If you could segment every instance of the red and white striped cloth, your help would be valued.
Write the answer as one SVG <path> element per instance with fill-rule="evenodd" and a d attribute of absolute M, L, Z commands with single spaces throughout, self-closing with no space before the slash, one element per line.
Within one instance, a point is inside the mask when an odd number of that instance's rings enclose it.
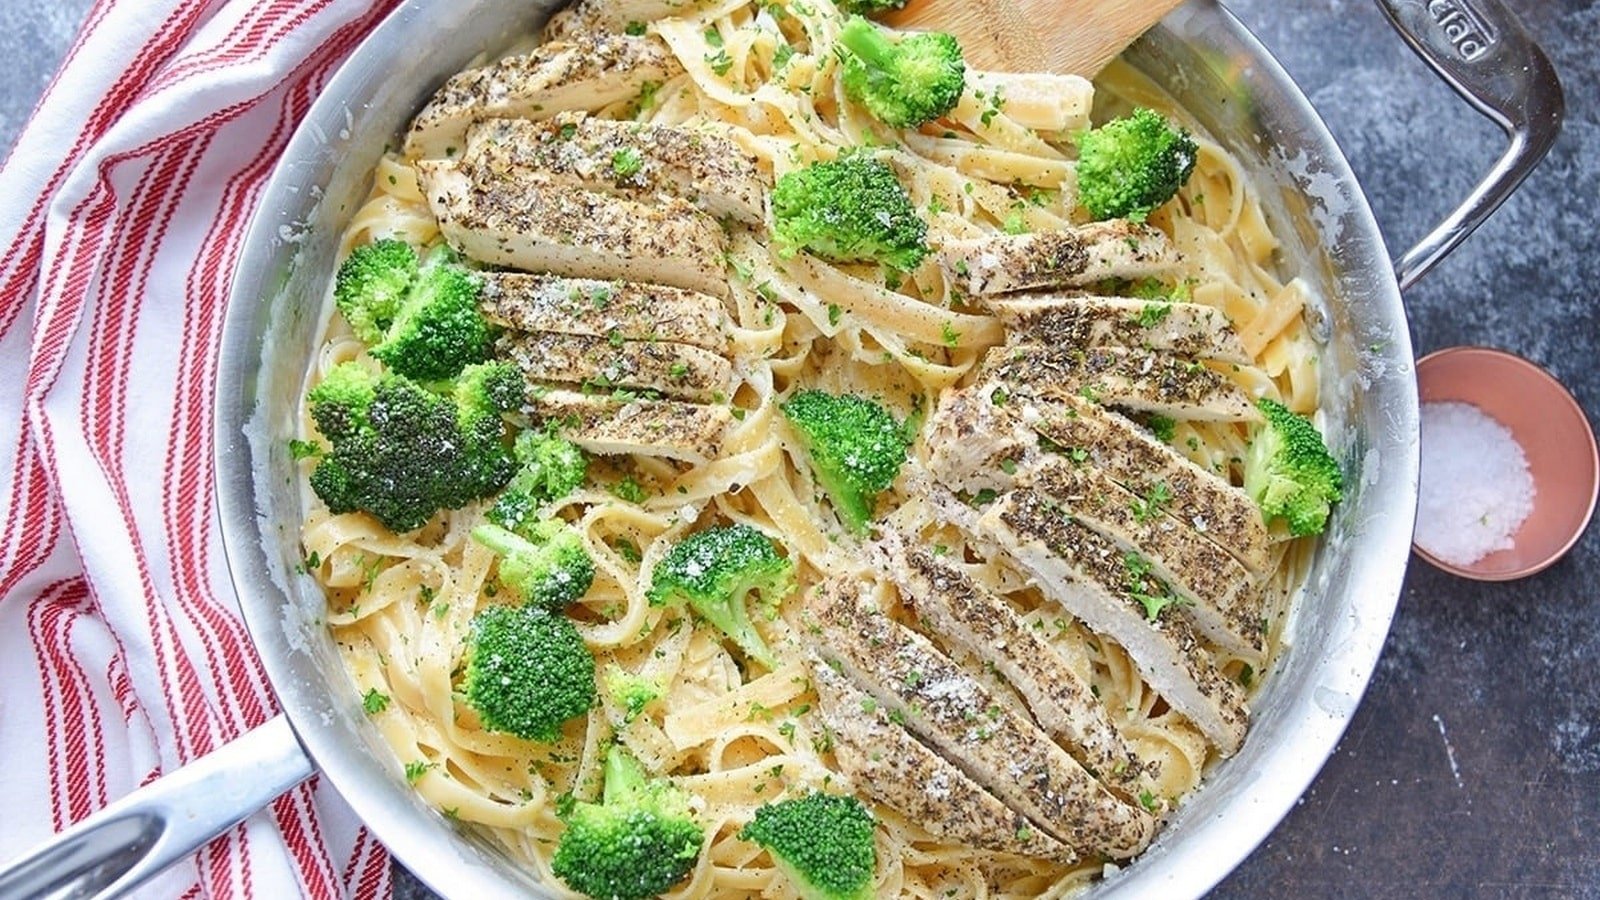
<path fill-rule="evenodd" d="M 244 227 L 285 143 L 334 68 L 395 4 L 395 0 L 99 0 L 0 176 L 0 420 L 18 427 L 0 430 L 0 794 L 0 863 L 140 785 L 270 719 L 276 704 L 237 611 L 222 555 L 212 493 L 212 410 L 222 314 Z M 390 889 L 387 855 L 330 788 L 312 780 L 158 878 L 143 892 L 152 897 L 384 897 Z"/>

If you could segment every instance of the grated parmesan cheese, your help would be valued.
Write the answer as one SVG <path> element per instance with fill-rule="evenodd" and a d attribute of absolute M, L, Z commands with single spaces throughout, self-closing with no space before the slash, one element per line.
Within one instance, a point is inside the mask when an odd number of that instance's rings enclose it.
<path fill-rule="evenodd" d="M 1424 403 L 1421 413 L 1421 464 L 1418 515 L 1414 539 L 1417 545 L 1442 561 L 1459 566 L 1470 565 L 1494 551 L 1512 548 L 1512 537 L 1531 511 L 1536 490 L 1524 451 L 1507 428 L 1475 406 L 1459 402 Z"/>

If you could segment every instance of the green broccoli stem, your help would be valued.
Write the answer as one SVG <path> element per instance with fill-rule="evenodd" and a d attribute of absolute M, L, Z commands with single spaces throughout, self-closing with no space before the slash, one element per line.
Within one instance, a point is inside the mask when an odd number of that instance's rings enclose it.
<path fill-rule="evenodd" d="M 622 744 L 613 744 L 608 752 L 603 769 L 603 801 L 607 806 L 637 795 L 644 788 L 649 779 L 642 765 L 623 749 Z"/>
<path fill-rule="evenodd" d="M 841 31 L 839 37 L 839 42 L 865 62 L 875 68 L 886 69 L 893 65 L 894 58 L 899 51 L 895 43 L 889 40 L 884 32 L 860 17 L 852 17 Z"/>
<path fill-rule="evenodd" d="M 527 549 L 530 543 L 526 538 L 498 525 L 485 523 L 472 528 L 472 538 L 501 557 L 516 552 L 520 552 Z"/>

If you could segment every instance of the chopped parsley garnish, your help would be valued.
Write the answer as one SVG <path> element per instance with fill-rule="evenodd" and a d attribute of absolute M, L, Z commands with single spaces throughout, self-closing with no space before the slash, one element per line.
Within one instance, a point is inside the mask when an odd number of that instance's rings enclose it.
<path fill-rule="evenodd" d="M 612 493 L 619 498 L 627 502 L 638 504 L 643 502 L 649 496 L 645 488 L 630 474 L 612 487 Z"/>
<path fill-rule="evenodd" d="M 390 697 L 375 688 L 371 688 L 363 697 L 362 702 L 363 710 L 370 715 L 380 713 L 387 709 L 390 702 Z"/>
<path fill-rule="evenodd" d="M 642 156 L 636 148 L 626 147 L 616 151 L 612 157 L 611 163 L 613 171 L 618 177 L 627 178 L 636 174 L 641 170 L 643 162 Z"/>
<path fill-rule="evenodd" d="M 655 97 L 661 86 L 661 82 L 647 81 L 641 85 L 639 94 L 635 102 L 639 111 L 647 110 L 654 105 Z"/>
<path fill-rule="evenodd" d="M 1185 602 L 1163 582 L 1151 574 L 1152 567 L 1148 560 L 1133 551 L 1124 555 L 1123 562 L 1126 575 L 1126 588 L 1130 596 L 1142 604 L 1148 621 L 1155 622 L 1166 607 Z"/>
<path fill-rule="evenodd" d="M 1150 431 L 1162 442 L 1169 442 L 1173 440 L 1177 423 L 1175 419 L 1160 414 L 1153 414 L 1148 417 L 1146 424 Z"/>
<path fill-rule="evenodd" d="M 947 321 L 941 326 L 941 337 L 944 343 L 947 347 L 954 348 L 959 345 L 961 334 L 955 330 L 951 322 Z"/>
<path fill-rule="evenodd" d="M 632 539 L 621 537 L 611 539 L 610 543 L 613 549 L 628 562 L 636 564 L 642 562 L 642 553 L 637 544 Z"/>
<path fill-rule="evenodd" d="M 1130 505 L 1136 522 L 1145 523 L 1158 518 L 1173 498 L 1168 485 L 1164 481 L 1158 483 L 1153 487 L 1141 498 L 1135 498 Z"/>
<path fill-rule="evenodd" d="M 1147 329 L 1155 327 L 1165 320 L 1172 313 L 1172 303 L 1163 301 L 1154 301 L 1147 304 L 1138 315 L 1136 320 L 1140 326 Z"/>

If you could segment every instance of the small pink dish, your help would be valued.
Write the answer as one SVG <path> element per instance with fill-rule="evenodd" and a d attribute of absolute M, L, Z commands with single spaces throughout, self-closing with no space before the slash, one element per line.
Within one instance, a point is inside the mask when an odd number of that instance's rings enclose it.
<path fill-rule="evenodd" d="M 1600 457 L 1594 433 L 1576 399 L 1552 375 L 1530 361 L 1504 351 L 1484 347 L 1462 346 L 1439 350 L 1420 359 L 1416 369 L 1421 403 L 1456 401 L 1472 404 L 1509 429 L 1524 451 L 1536 491 L 1531 512 L 1512 537 L 1513 547 L 1493 552 L 1465 567 L 1442 561 L 1413 543 L 1414 552 L 1428 563 L 1458 576 L 1483 581 L 1508 581 L 1533 575 L 1558 561 L 1582 536 L 1594 512 L 1600 480 Z"/>

